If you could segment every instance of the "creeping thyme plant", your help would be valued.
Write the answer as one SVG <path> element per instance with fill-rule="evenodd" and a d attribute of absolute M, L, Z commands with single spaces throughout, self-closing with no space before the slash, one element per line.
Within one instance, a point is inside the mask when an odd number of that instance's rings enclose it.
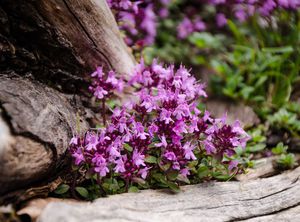
<path fill-rule="evenodd" d="M 70 142 L 70 149 L 75 165 L 85 171 L 103 193 L 115 193 L 150 187 L 154 188 L 161 187 L 168 187 L 175 191 L 179 189 L 177 185 L 193 183 L 212 178 L 227 179 L 241 171 L 243 162 L 237 159 L 235 153 L 236 148 L 245 148 L 246 144 L 250 137 L 241 127 L 238 120 L 233 125 L 226 124 L 226 114 L 221 118 L 214 119 L 208 111 L 200 111 L 197 107 L 201 102 L 201 98 L 207 96 L 202 83 L 197 82 L 188 69 L 181 65 L 177 70 L 173 65 L 165 66 L 155 61 L 147 67 L 142 60 L 135 68 L 130 78 L 126 81 L 117 77 L 113 71 L 105 73 L 99 68 L 92 74 L 93 80 L 90 90 L 96 98 L 102 101 L 107 101 L 118 91 L 130 86 L 133 90 L 130 100 L 111 108 L 106 104 L 100 108 L 110 108 L 111 116 L 104 119 L 103 127 L 88 132 L 84 135 L 75 135 Z"/>
<path fill-rule="evenodd" d="M 227 180 L 244 171 L 245 167 L 254 167 L 254 159 L 264 156 L 277 155 L 277 164 L 281 169 L 291 168 L 296 165 L 295 156 L 288 152 L 288 144 L 300 135 L 300 105 L 292 99 L 295 86 L 299 83 L 299 34 L 299 14 L 300 0 L 149 0 L 142 1 L 120 0 L 107 0 L 123 33 L 125 42 L 132 50 L 136 58 L 144 57 L 126 79 L 113 71 L 105 72 L 100 66 L 91 76 L 92 81 L 89 90 L 99 103 L 99 109 L 102 113 L 103 120 L 99 127 L 92 129 L 84 134 L 75 134 L 70 143 L 70 151 L 74 161 L 74 169 L 85 178 L 82 187 L 74 188 L 81 196 L 90 199 L 105 195 L 149 188 L 169 188 L 175 191 L 179 191 L 179 185 L 198 183 L 212 179 Z M 195 71 L 212 73 L 209 77 L 210 94 L 244 102 L 253 107 L 261 121 L 261 125 L 255 125 L 245 132 L 238 121 L 228 125 L 226 116 L 215 118 L 204 108 L 203 99 L 207 96 L 204 84 L 200 83 L 182 63 L 192 66 Z M 69 185 L 62 185 L 56 190 L 56 194 L 63 194 L 69 189 Z M 130 97 L 120 99 L 118 95 L 130 91 Z M 156 58 L 174 65 L 167 66 L 157 62 Z M 280 139 L 271 141 L 274 136 Z"/>

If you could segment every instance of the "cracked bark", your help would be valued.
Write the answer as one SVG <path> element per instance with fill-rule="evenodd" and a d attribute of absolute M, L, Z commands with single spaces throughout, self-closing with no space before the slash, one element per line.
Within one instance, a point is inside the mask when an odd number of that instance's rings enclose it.
<path fill-rule="evenodd" d="M 80 118 L 82 132 L 89 127 L 88 121 L 93 117 L 93 112 L 84 107 L 91 105 L 87 96 L 88 74 L 101 64 L 106 70 L 114 69 L 121 75 L 128 74 L 133 67 L 135 62 L 123 41 L 111 12 L 104 0 L 27 0 L 0 0 L 0 7 L 0 156 L 0 195 L 5 196 L 8 192 L 23 188 L 42 181 L 46 183 L 53 176 L 59 174 L 67 159 L 65 155 L 68 143 L 76 127 L 76 118 Z"/>
<path fill-rule="evenodd" d="M 226 221 L 230 222 L 235 221 L 300 221 L 300 168 L 296 169 L 273 177 L 253 180 L 245 182 L 213 182 L 204 184 L 184 186 L 180 193 L 172 195 L 160 190 L 146 190 L 139 193 L 131 193 L 111 196 L 108 198 L 101 198 L 91 203 L 59 203 L 57 202 L 48 204 L 38 219 L 39 222 L 54 222 L 63 221 L 67 222 L 92 221 L 126 221 L 130 222 L 137 221 L 149 222 L 154 221 L 170 222 L 179 221 Z"/>

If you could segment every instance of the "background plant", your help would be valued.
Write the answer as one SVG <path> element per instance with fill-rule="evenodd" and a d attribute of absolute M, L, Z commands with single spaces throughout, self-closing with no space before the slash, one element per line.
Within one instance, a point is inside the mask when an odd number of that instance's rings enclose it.
<path fill-rule="evenodd" d="M 161 31 L 160 31 L 155 45 L 147 48 L 143 52 L 150 62 L 153 56 L 158 56 L 170 62 L 182 61 L 193 66 L 195 70 L 200 70 L 203 77 L 208 75 L 210 82 L 210 88 L 209 93 L 215 96 L 230 98 L 234 101 L 242 101 L 252 107 L 266 126 L 264 133 L 270 135 L 275 134 L 288 144 L 289 139 L 284 139 L 286 132 L 289 138 L 299 139 L 299 132 L 298 128 L 300 104 L 297 98 L 299 87 L 299 4 L 292 1 L 246 1 L 242 3 L 235 1 L 208 1 L 200 7 L 196 8 L 191 1 L 177 1 L 169 6 L 170 16 L 160 23 Z M 200 16 L 205 25 L 205 29 L 200 32 L 192 28 L 193 16 Z M 191 22 L 183 22 L 186 26 L 185 35 L 183 39 L 177 36 L 175 31 L 184 30 L 183 25 L 179 30 L 180 19 L 184 19 L 188 17 Z M 263 146 L 271 148 L 269 143 Z M 266 152 L 262 148 L 260 152 Z M 263 147 L 261 144 L 256 145 Z"/>

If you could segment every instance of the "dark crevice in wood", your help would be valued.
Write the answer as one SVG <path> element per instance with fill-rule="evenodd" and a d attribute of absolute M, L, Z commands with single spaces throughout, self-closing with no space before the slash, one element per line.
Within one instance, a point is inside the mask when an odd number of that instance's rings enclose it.
<path fill-rule="evenodd" d="M 113 66 L 110 61 L 108 57 L 102 52 L 98 49 L 98 46 L 89 33 L 86 29 L 85 27 L 80 20 L 73 11 L 70 7 L 66 0 L 63 0 L 64 3 L 66 7 L 70 13 L 74 18 L 81 28 L 85 34 L 88 39 L 90 40 L 94 47 L 93 49 L 100 53 L 102 55 L 106 62 L 109 66 L 110 69 L 113 69 Z"/>
<path fill-rule="evenodd" d="M 190 210 L 210 210 L 227 207 L 238 206 L 238 204 L 223 204 L 225 205 L 221 205 L 212 207 L 194 207 L 186 208 L 182 208 L 182 212 L 183 210 L 184 212 Z M 162 213 L 173 212 L 177 212 L 181 210 L 175 209 L 174 210 L 170 210 L 158 211 L 156 212 Z M 134 209 L 127 208 L 125 209 L 137 211 L 138 210 Z M 145 211 L 147 211 L 146 209 Z"/>
<path fill-rule="evenodd" d="M 246 221 L 250 219 L 258 218 L 266 216 L 275 215 L 279 213 L 281 213 L 287 211 L 300 205 L 300 201 L 299 199 L 299 203 L 296 204 L 279 210 L 273 212 L 267 213 L 259 214 L 252 216 L 246 217 L 236 218 L 229 220 L 225 221 L 228 222 L 235 222 Z"/>
<path fill-rule="evenodd" d="M 277 194 L 279 194 L 292 188 L 296 186 L 295 184 L 294 186 L 290 186 L 285 188 L 281 190 L 267 195 L 257 198 L 243 199 L 239 201 L 252 201 L 261 200 L 267 198 L 271 196 L 273 196 Z M 298 181 L 299 177 L 298 177 L 289 185 L 292 185 L 296 183 Z"/>

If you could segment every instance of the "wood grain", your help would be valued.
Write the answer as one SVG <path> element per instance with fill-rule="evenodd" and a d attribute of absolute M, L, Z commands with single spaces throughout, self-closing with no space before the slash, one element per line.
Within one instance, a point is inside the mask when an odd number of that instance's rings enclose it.
<path fill-rule="evenodd" d="M 190 221 L 251 221 L 277 221 L 281 219 L 285 221 L 300 221 L 300 167 L 292 171 L 287 172 L 277 176 L 244 182 L 218 182 L 186 186 L 182 187 L 182 191 L 177 194 L 172 194 L 159 190 L 146 190 L 139 193 L 131 193 L 111 196 L 107 198 L 101 198 L 92 203 L 79 203 L 75 204 L 57 203 L 52 203 L 47 206 L 38 220 L 40 222 L 56 222 L 60 221 L 69 222 L 76 222 L 85 221 L 94 222 L 99 221 L 103 222 L 107 221 L 112 222 L 112 221 L 131 222 L 135 221 L 148 222 L 158 221 L 163 222 Z"/>
<path fill-rule="evenodd" d="M 0 114 L 0 195 L 21 188 L 25 188 L 37 182 L 42 181 L 59 172 L 64 160 L 69 141 L 76 129 L 77 112 L 82 120 L 81 127 L 83 131 L 89 128 L 85 117 L 87 112 L 90 119 L 94 117 L 93 112 L 86 109 L 87 105 L 93 108 L 88 98 L 88 87 L 89 75 L 97 66 L 102 65 L 106 70 L 113 69 L 120 75 L 128 75 L 135 64 L 134 58 L 123 41 L 115 20 L 105 0 L 0 0 Z M 83 107 L 82 100 L 86 103 Z"/>
<path fill-rule="evenodd" d="M 54 174 L 64 161 L 65 154 L 69 141 L 76 129 L 77 112 L 81 120 L 80 128 L 84 131 L 88 129 L 88 125 L 84 118 L 80 116 L 76 107 L 71 105 L 72 97 L 58 92 L 53 89 L 35 81 L 31 81 L 18 77 L 0 75 L 0 102 L 2 130 L 0 132 L 1 136 L 0 171 L 0 194 L 19 188 L 26 186 L 34 182 L 39 181 Z"/>

